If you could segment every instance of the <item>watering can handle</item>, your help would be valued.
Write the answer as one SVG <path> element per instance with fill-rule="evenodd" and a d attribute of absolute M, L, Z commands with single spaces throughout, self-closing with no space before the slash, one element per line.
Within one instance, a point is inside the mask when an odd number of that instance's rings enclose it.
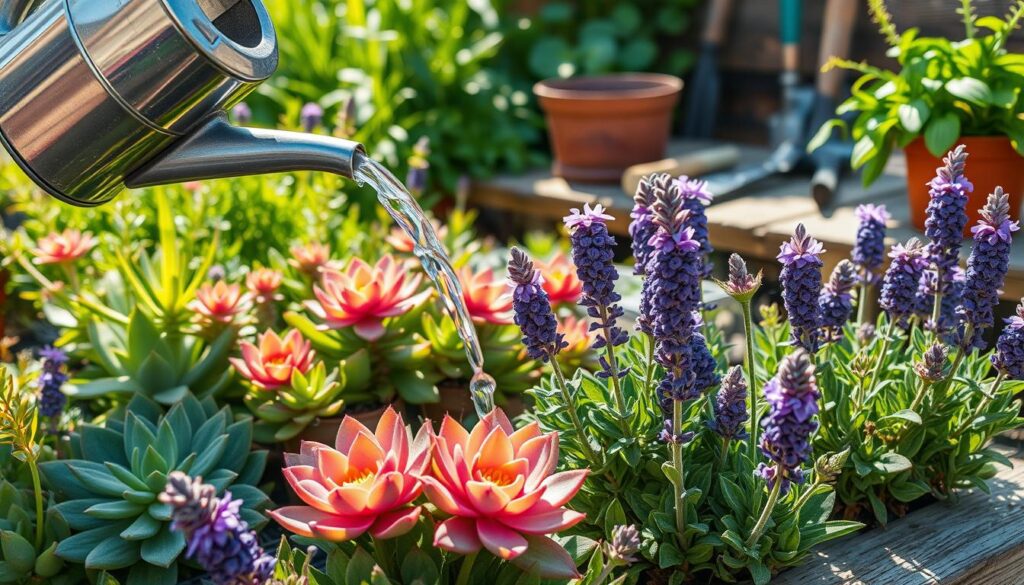
<path fill-rule="evenodd" d="M 801 39 L 802 17 L 802 0 L 780 0 L 780 37 L 783 47 L 783 67 L 785 71 L 797 71 L 799 64 L 799 47 Z"/>

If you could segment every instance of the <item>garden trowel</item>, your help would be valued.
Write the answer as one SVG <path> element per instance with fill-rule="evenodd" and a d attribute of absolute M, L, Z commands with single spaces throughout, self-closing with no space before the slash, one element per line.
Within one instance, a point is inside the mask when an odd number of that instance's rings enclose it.
<path fill-rule="evenodd" d="M 774 149 L 765 161 L 730 172 L 718 173 L 703 178 L 708 181 L 708 189 L 715 194 L 716 202 L 735 196 L 740 189 L 770 176 L 790 172 L 803 157 L 807 138 L 807 128 L 814 102 L 814 89 L 799 85 L 799 48 L 802 19 L 802 0 L 780 0 L 780 29 L 782 44 L 783 71 L 780 77 L 782 92 L 782 109 L 771 121 Z"/>

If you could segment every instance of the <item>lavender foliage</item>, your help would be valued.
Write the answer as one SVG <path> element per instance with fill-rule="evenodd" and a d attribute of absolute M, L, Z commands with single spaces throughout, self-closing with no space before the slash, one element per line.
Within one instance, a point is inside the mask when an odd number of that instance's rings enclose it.
<path fill-rule="evenodd" d="M 747 385 L 740 366 L 734 366 L 726 374 L 713 404 L 714 416 L 708 423 L 709 428 L 724 438 L 729 439 L 744 439 L 748 437 L 744 424 L 749 418 L 746 405 L 747 397 Z"/>
<path fill-rule="evenodd" d="M 833 271 L 829 280 L 823 289 L 819 298 L 819 308 L 821 319 L 822 334 L 825 342 L 830 343 L 837 341 L 843 337 L 843 328 L 853 311 L 853 304 L 851 291 L 858 281 L 857 268 L 850 260 L 842 260 Z"/>
<path fill-rule="evenodd" d="M 996 343 L 995 351 L 991 358 L 992 365 L 999 371 L 1009 378 L 1015 380 L 1024 380 L 1024 300 L 1016 307 L 1016 314 L 1006 320 L 1006 325 Z"/>
<path fill-rule="evenodd" d="M 810 458 L 811 450 L 810 437 L 817 430 L 818 424 L 813 418 L 819 409 L 818 402 L 820 395 L 816 384 L 813 361 L 809 354 L 800 348 L 783 360 L 776 376 L 765 385 L 765 394 L 770 410 L 763 422 L 764 431 L 760 446 L 762 452 L 773 464 L 760 463 L 758 471 L 772 489 L 777 481 L 781 481 L 780 491 L 785 494 L 792 483 L 802 484 L 804 476 L 801 467 Z"/>
<path fill-rule="evenodd" d="M 590 331 L 596 332 L 596 339 L 592 347 L 598 350 L 608 345 L 618 346 L 628 341 L 628 333 L 617 325 L 617 319 L 625 313 L 618 303 L 622 298 L 615 290 L 618 272 L 614 264 L 614 251 L 615 241 L 608 231 L 606 222 L 615 218 L 604 213 L 603 207 L 599 204 L 591 208 L 587 203 L 581 212 L 577 209 L 563 219 L 569 230 L 573 259 L 583 290 L 579 304 L 585 307 L 591 320 Z M 624 376 L 627 370 L 612 373 L 610 364 L 602 357 L 602 371 L 597 374 L 601 377 Z"/>
<path fill-rule="evenodd" d="M 790 323 L 792 341 L 809 352 L 816 351 L 820 338 L 820 319 L 818 302 L 822 288 L 821 275 L 822 262 L 819 256 L 824 252 L 822 244 L 807 234 L 804 225 L 799 223 L 791 240 L 782 244 L 778 259 L 783 265 L 781 280 L 783 291 L 783 299 Z"/>
<path fill-rule="evenodd" d="M 562 335 L 557 332 L 557 321 L 552 311 L 549 298 L 542 285 L 542 277 L 527 254 L 514 246 L 510 252 L 510 258 L 508 266 L 508 280 L 513 289 L 513 302 L 514 322 L 519 326 L 523 336 L 522 341 L 531 359 L 549 361 L 563 348 L 567 346 Z"/>

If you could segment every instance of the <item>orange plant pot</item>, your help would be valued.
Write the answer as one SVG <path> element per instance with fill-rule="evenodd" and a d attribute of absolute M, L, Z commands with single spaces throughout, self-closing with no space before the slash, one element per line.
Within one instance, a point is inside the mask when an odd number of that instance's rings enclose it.
<path fill-rule="evenodd" d="M 545 80 L 536 84 L 534 90 L 545 113 L 554 156 L 553 173 L 566 179 L 587 182 L 618 182 L 626 169 L 636 164 L 658 160 L 664 157 L 670 131 L 673 111 L 678 103 L 683 84 L 681 79 L 670 75 L 629 73 L 616 75 Z"/>
<path fill-rule="evenodd" d="M 969 154 L 966 167 L 966 175 L 975 187 L 970 197 L 967 210 L 969 220 L 963 236 L 970 237 L 970 228 L 976 224 L 980 216 L 979 209 L 984 205 L 988 195 L 999 185 L 1009 196 L 1011 219 L 1019 219 L 1021 205 L 1024 200 L 1024 160 L 1015 150 L 1006 136 L 963 136 L 956 143 L 964 144 Z M 917 138 L 905 148 L 907 167 L 908 192 L 912 222 L 917 229 L 924 230 L 927 206 L 930 200 L 928 183 L 935 177 L 936 169 L 942 165 L 941 158 L 933 156 L 926 148 L 923 139 Z"/>

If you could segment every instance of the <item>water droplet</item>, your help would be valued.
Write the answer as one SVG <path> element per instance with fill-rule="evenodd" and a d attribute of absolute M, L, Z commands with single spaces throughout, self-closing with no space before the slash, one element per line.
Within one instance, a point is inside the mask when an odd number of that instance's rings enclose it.
<path fill-rule="evenodd" d="M 495 409 L 494 397 L 496 390 L 496 380 L 479 368 L 475 372 L 470 384 L 470 392 L 477 415 L 481 418 Z"/>

